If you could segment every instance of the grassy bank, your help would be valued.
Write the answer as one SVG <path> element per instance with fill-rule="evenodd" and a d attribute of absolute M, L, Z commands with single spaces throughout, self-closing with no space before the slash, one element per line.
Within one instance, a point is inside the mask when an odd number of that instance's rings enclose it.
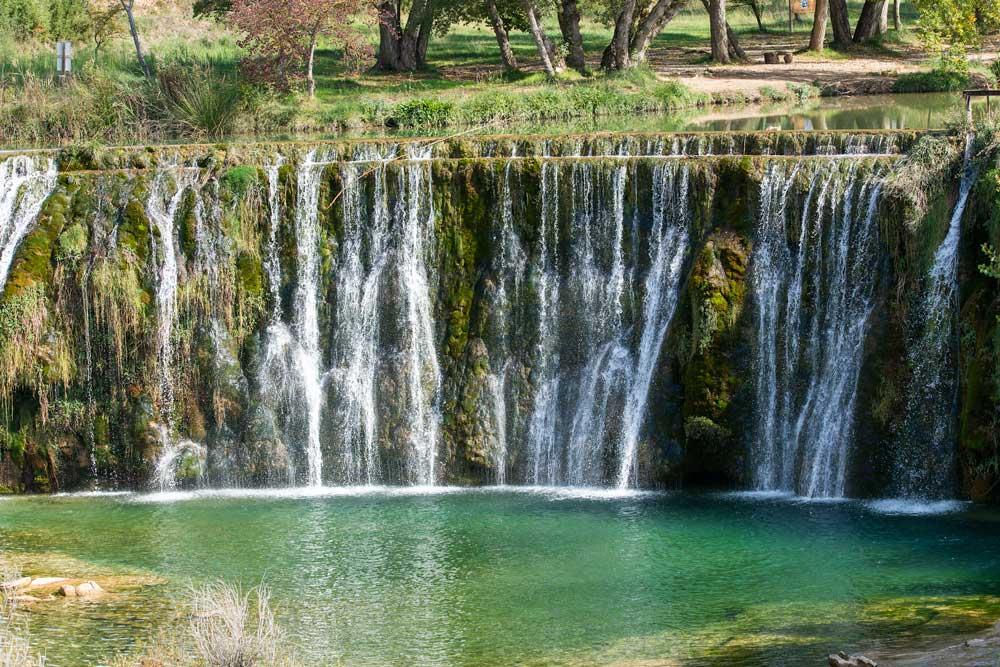
<path fill-rule="evenodd" d="M 27 43 L 0 38 L 0 147 L 21 147 L 84 142 L 115 143 L 210 139 L 235 135 L 328 133 L 381 128 L 458 128 L 516 122 L 539 122 L 659 113 L 714 104 L 793 100 L 818 94 L 809 84 L 790 89 L 783 82 L 756 92 L 702 92 L 682 86 L 674 77 L 678 67 L 699 68 L 707 63 L 708 23 L 699 3 L 692 3 L 655 39 L 647 68 L 616 76 L 601 74 L 596 67 L 611 32 L 607 25 L 585 18 L 582 24 L 584 47 L 594 72 L 590 77 L 567 71 L 552 83 L 540 73 L 531 36 L 515 31 L 511 36 L 512 48 L 523 70 L 511 75 L 501 71 L 494 34 L 484 25 L 454 25 L 446 35 L 435 35 L 430 44 L 427 70 L 407 74 L 346 71 L 339 51 L 322 43 L 317 53 L 317 90 L 315 100 L 296 92 L 281 95 L 262 91 L 242 83 L 238 67 L 242 53 L 235 36 L 220 22 L 192 17 L 190 0 L 182 0 L 139 15 L 140 26 L 157 78 L 149 82 L 141 76 L 125 32 L 98 50 L 91 45 L 78 45 L 74 80 L 61 86 L 54 80 L 51 44 L 43 41 Z M 736 5 L 729 14 L 730 22 L 747 42 L 770 43 L 804 39 L 812 24 L 806 20 L 796 22 L 792 35 L 787 34 L 787 16 L 778 2 L 764 2 L 763 35 L 749 9 Z M 888 55 L 913 48 L 911 31 L 893 32 L 875 49 Z M 914 78 L 907 90 L 940 89 L 939 78 Z M 802 56 L 809 61 L 841 61 L 851 56 L 831 51 Z M 905 2 L 904 21 L 912 25 L 913 9 Z M 554 17 L 549 17 L 548 33 L 557 34 Z M 855 13 L 861 0 L 851 0 Z"/>

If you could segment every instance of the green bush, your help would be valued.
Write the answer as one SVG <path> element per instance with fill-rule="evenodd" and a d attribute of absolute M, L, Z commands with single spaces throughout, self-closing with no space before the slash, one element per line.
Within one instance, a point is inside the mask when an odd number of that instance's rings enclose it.
<path fill-rule="evenodd" d="M 177 66 L 158 72 L 157 81 L 164 114 L 167 120 L 187 130 L 186 134 L 217 139 L 233 133 L 240 115 L 245 109 L 243 94 L 239 85 L 227 77 L 214 74 L 211 69 Z"/>
<path fill-rule="evenodd" d="M 395 105 L 386 120 L 386 124 L 391 126 L 415 128 L 424 127 L 442 127 L 451 123 L 455 105 L 450 102 L 427 98 L 404 101 Z"/>
<path fill-rule="evenodd" d="M 896 81 L 892 90 L 897 93 L 946 92 L 952 92 L 961 91 L 969 85 L 969 75 L 965 72 L 952 69 L 938 68 L 927 72 L 920 72 L 903 74 Z"/>
<path fill-rule="evenodd" d="M 17 39 L 23 40 L 45 36 L 49 27 L 49 13 L 48 8 L 44 0 L 4 0 L 0 5 L 0 32 L 7 33 Z"/>

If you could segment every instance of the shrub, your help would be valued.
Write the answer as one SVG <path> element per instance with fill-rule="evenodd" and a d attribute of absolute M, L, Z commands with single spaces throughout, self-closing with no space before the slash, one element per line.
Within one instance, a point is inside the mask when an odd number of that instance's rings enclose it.
<path fill-rule="evenodd" d="M 186 135 L 201 135 L 215 139 L 232 133 L 245 106 L 242 92 L 238 84 L 223 76 L 216 75 L 208 68 L 178 67 L 160 71 L 157 76 L 158 87 L 163 103 L 163 111 L 168 120 L 187 130 Z"/>
<path fill-rule="evenodd" d="M 278 654 L 277 646 L 281 633 L 275 624 L 268 591 L 263 585 L 245 593 L 234 587 L 220 582 L 193 589 L 189 597 L 192 610 L 190 631 L 197 653 L 211 667 L 249 667 L 274 665 Z"/>
<path fill-rule="evenodd" d="M 31 649 L 28 630 L 24 622 L 17 614 L 16 591 L 0 588 L 0 667 L 43 667 L 45 663 L 44 658 L 34 655 Z M 20 578 L 20 570 L 13 566 L 6 563 L 0 563 L 0 582 L 11 581 Z"/>
<path fill-rule="evenodd" d="M 953 69 L 943 68 L 937 68 L 931 71 L 902 74 L 896 81 L 892 90 L 897 93 L 946 92 L 953 92 L 960 91 L 967 87 L 969 82 L 969 77 L 968 73 Z"/>
<path fill-rule="evenodd" d="M 392 126 L 417 128 L 418 127 L 442 127 L 451 123 L 454 110 L 454 105 L 450 102 L 427 98 L 404 101 L 395 105 L 386 120 L 386 124 Z"/>

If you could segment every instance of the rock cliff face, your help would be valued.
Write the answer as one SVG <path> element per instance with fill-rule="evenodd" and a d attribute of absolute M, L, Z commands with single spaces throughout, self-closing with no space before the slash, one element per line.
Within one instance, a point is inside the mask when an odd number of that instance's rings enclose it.
<path fill-rule="evenodd" d="M 5 181 L 13 205 L 0 225 L 22 224 L 0 303 L 0 487 L 17 493 L 114 486 L 487 483 L 673 486 L 685 483 L 788 490 L 815 495 L 887 494 L 919 448 L 903 427 L 914 363 L 907 355 L 935 250 L 947 234 L 962 160 L 954 140 L 906 134 L 608 135 L 551 139 L 509 137 L 479 140 L 165 147 L 84 151 L 26 158 L 40 195 L 37 210 L 28 210 L 26 185 Z M 956 492 L 987 496 L 997 475 L 997 281 L 978 270 L 983 242 L 998 243 L 996 171 L 980 170 L 959 252 L 960 320 L 955 328 L 960 386 L 947 416 L 955 418 Z"/>

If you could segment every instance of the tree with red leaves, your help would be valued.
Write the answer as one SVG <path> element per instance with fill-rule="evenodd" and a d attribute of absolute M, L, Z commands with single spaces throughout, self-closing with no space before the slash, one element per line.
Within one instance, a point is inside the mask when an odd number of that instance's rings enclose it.
<path fill-rule="evenodd" d="M 243 63 L 244 68 L 251 77 L 287 90 L 295 79 L 304 75 L 310 99 L 315 96 L 315 81 L 313 73 L 317 42 L 322 35 L 343 48 L 345 56 L 357 62 L 371 50 L 354 25 L 359 18 L 370 11 L 371 3 L 365 0 L 233 0 L 228 16 L 234 27 L 244 35 L 238 43 L 251 54 Z"/>

